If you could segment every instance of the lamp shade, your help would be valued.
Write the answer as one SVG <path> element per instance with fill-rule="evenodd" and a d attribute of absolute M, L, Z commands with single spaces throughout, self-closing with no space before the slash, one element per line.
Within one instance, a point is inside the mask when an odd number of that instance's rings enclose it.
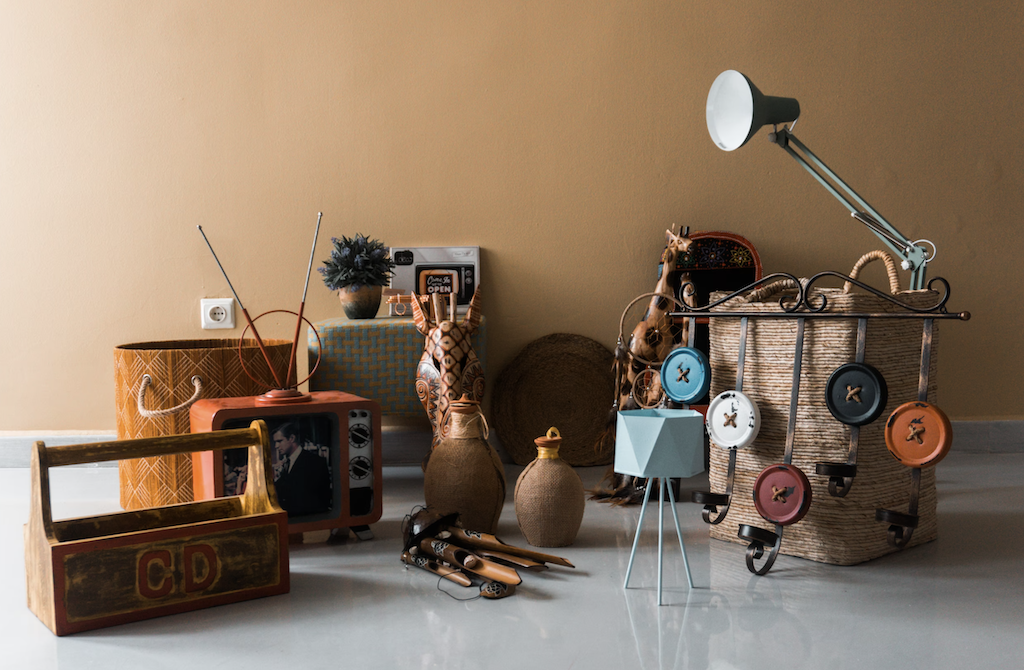
<path fill-rule="evenodd" d="M 695 410 L 669 409 L 639 409 L 619 412 L 617 417 L 614 472 L 639 477 L 691 477 L 703 471 L 704 438 L 703 416 Z"/>
<path fill-rule="evenodd" d="M 785 123 L 795 121 L 801 113 L 797 99 L 766 96 L 743 74 L 734 70 L 726 70 L 716 78 L 709 92 L 706 110 L 706 119 L 709 132 L 716 145 L 723 150 L 732 151 L 744 145 L 763 125 Z"/>

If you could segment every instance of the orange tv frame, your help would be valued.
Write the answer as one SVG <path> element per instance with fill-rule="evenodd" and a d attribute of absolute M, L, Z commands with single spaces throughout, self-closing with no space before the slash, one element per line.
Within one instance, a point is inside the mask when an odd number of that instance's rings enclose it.
<path fill-rule="evenodd" d="M 317 497 L 318 504 L 291 503 L 287 491 L 294 490 L 296 482 L 284 479 L 285 458 L 274 450 L 275 484 L 281 491 L 274 494 L 288 513 L 288 532 L 292 534 L 331 529 L 351 528 L 360 537 L 368 537 L 367 527 L 382 517 L 381 412 L 378 402 L 347 393 L 336 391 L 315 391 L 283 402 L 257 396 L 197 400 L 190 408 L 191 432 L 198 433 L 248 426 L 251 421 L 261 419 L 267 423 L 272 441 L 283 441 L 283 431 L 298 432 L 296 440 L 308 454 L 301 455 L 306 463 L 314 456 L 326 460 L 330 483 L 329 492 Z M 238 494 L 243 490 L 247 469 L 244 456 L 231 449 L 193 453 L 194 494 L 197 501 Z M 318 486 L 323 468 L 321 464 L 315 475 L 317 482 L 305 482 L 304 491 Z"/>

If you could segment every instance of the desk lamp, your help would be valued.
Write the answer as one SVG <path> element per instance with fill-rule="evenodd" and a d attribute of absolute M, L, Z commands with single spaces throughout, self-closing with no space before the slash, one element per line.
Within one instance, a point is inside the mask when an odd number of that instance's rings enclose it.
<path fill-rule="evenodd" d="M 775 129 L 768 138 L 787 152 L 851 212 L 851 216 L 865 225 L 900 257 L 902 269 L 911 271 L 910 289 L 925 289 L 926 264 L 935 258 L 935 245 L 928 240 L 911 241 L 888 222 L 794 136 L 792 130 L 801 111 L 797 99 L 766 96 L 743 74 L 734 70 L 727 70 L 716 78 L 708 95 L 706 116 L 709 133 L 717 146 L 726 151 L 732 151 L 744 145 L 763 125 L 772 124 Z M 922 246 L 922 242 L 932 245 L 930 253 Z M 838 188 L 828 181 L 822 173 L 834 182 Z M 789 124 L 779 129 L 778 124 Z"/>

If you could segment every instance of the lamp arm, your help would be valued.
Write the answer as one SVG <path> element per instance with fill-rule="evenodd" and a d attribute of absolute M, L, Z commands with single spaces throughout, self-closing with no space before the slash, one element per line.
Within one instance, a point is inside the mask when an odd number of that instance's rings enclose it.
<path fill-rule="evenodd" d="M 929 259 L 926 249 L 905 236 L 887 221 L 787 129 L 783 128 L 771 134 L 770 139 L 781 147 L 812 175 L 817 181 L 850 211 L 852 216 L 866 226 L 894 252 L 902 259 L 902 268 L 911 270 L 910 289 L 921 289 L 925 287 L 926 265 Z M 814 168 L 819 169 L 841 188 L 841 192 Z M 794 145 L 800 153 L 794 150 Z"/>

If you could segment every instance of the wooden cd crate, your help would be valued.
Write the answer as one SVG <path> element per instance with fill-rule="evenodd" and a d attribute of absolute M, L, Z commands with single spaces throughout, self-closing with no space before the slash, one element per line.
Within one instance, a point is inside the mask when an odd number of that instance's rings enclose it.
<path fill-rule="evenodd" d="M 289 580 L 287 513 L 279 506 L 273 489 L 269 437 L 264 422 L 255 420 L 248 428 L 215 432 L 53 447 L 36 442 L 31 465 L 32 487 L 30 517 L 24 529 L 28 606 L 55 634 L 61 635 L 288 592 Z M 243 447 L 249 448 L 249 485 L 243 495 L 213 500 L 54 521 L 51 515 L 49 473 L 51 467 Z"/>

